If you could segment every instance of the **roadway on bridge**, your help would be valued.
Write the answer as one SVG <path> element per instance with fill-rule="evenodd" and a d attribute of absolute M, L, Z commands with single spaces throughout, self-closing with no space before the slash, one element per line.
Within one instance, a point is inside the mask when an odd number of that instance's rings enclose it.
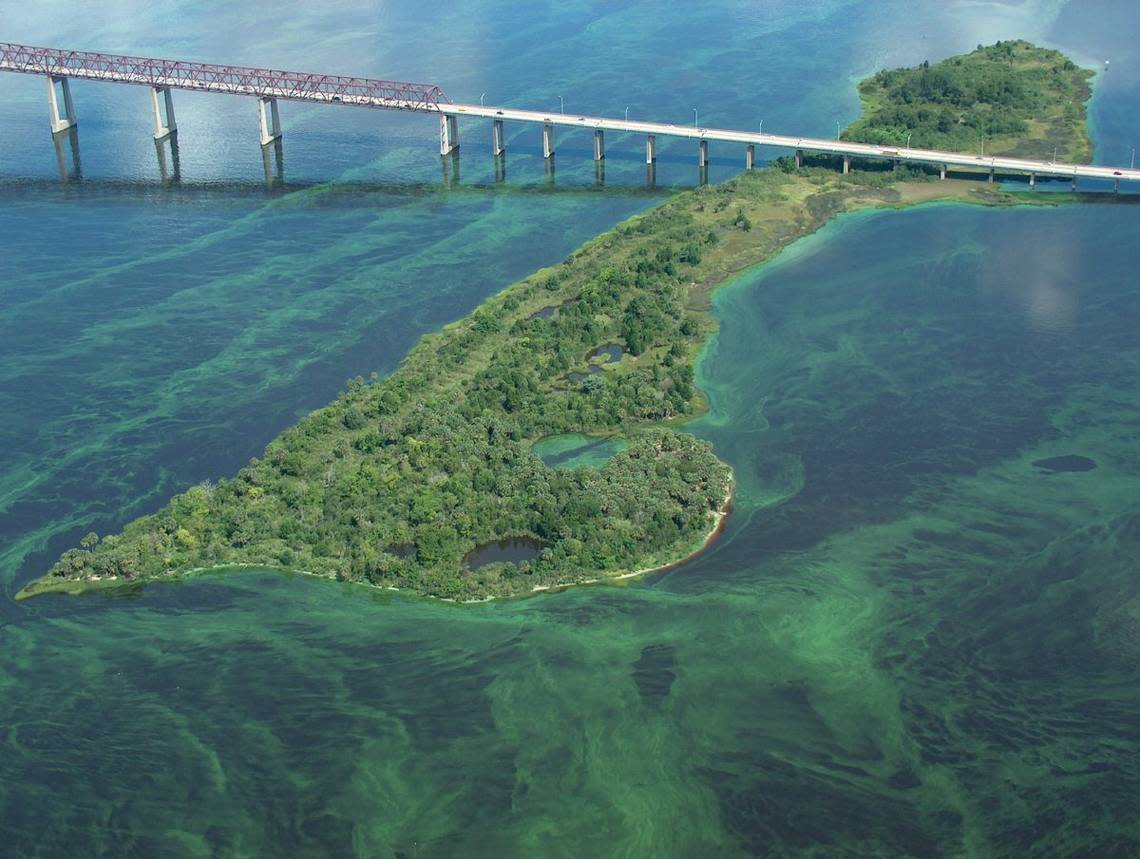
<path fill-rule="evenodd" d="M 516 121 L 586 129 L 748 144 L 858 157 L 895 159 L 938 166 L 943 164 L 970 169 L 1066 178 L 1091 178 L 1140 182 L 1140 170 L 1091 165 L 1078 165 L 996 156 L 979 157 L 953 152 L 872 145 L 846 141 L 772 134 L 600 117 L 464 104 L 441 105 L 440 110 L 446 114 Z"/>

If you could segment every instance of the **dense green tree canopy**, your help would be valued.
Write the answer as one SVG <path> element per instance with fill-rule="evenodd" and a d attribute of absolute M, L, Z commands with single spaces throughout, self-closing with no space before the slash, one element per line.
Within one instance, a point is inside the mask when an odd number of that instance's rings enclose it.
<path fill-rule="evenodd" d="M 1060 52 L 1037 47 L 1023 41 L 1004 41 L 933 65 L 926 61 L 916 68 L 882 71 L 860 84 L 865 115 L 844 132 L 845 139 L 877 144 L 905 145 L 909 136 L 913 147 L 975 152 L 1018 155 L 1025 157 L 1051 157 L 1055 146 L 1062 160 L 1086 161 L 1092 154 L 1085 127 L 1083 106 L 1091 94 L 1088 83 L 1093 73 L 1076 66 Z"/>

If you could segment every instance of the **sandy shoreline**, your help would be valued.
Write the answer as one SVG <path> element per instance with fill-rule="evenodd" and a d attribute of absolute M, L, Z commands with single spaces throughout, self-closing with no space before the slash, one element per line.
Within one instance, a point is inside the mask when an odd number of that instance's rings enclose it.
<path fill-rule="evenodd" d="M 730 471 L 728 490 L 721 505 L 714 514 L 714 525 L 700 546 L 694 551 L 683 557 L 665 564 L 610 576 L 606 576 L 578 581 L 545 585 L 537 585 L 532 588 L 531 593 L 562 590 L 570 587 L 624 580 L 655 573 L 659 573 L 674 569 L 697 558 L 708 550 L 724 530 L 726 520 L 731 510 L 734 497 L 735 484 Z"/>

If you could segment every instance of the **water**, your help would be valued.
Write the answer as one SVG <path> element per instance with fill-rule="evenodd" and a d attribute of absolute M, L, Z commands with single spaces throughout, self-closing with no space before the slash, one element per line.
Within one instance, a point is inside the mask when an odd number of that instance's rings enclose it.
<path fill-rule="evenodd" d="M 596 349 L 588 356 L 588 360 L 593 360 L 600 359 L 607 363 L 611 364 L 620 361 L 624 353 L 624 349 L 620 345 L 614 344 L 607 344 Z"/>
<path fill-rule="evenodd" d="M 999 212 L 948 206 L 843 218 L 717 296 L 722 328 L 699 370 L 713 410 L 695 426 L 735 468 L 739 491 L 725 535 L 698 561 L 627 587 L 584 588 L 532 600 L 457 607 L 257 570 L 108 595 L 0 602 L 0 833 L 9 856 L 658 855 L 1127 855 L 1137 850 L 1140 619 L 1138 490 L 1135 247 L 1140 209 L 1120 205 Z M 605 188 L 596 188 L 588 135 L 561 135 L 554 181 L 543 175 L 537 134 L 508 127 L 508 181 L 495 185 L 486 127 L 463 124 L 461 174 L 444 182 L 429 119 L 283 104 L 285 187 L 265 189 L 252 101 L 177 93 L 182 184 L 161 184 L 144 89 L 75 84 L 83 180 L 61 185 L 47 134 L 43 80 L 0 76 L 0 581 L 9 596 L 88 530 L 110 532 L 188 484 L 232 473 L 297 416 L 328 401 L 348 376 L 390 371 L 420 335 L 458 317 L 514 278 L 559 260 L 582 240 L 698 178 L 692 150 L 662 141 L 656 190 L 646 190 L 640 139 L 608 139 Z M 1025 35 L 1102 66 L 1093 115 L 1099 160 L 1126 163 L 1138 104 L 1137 11 L 1129 4 L 1000 3 L 718 2 L 675 8 L 645 3 L 467 4 L 441 18 L 414 4 L 229 4 L 19 5 L 0 0 L 6 40 L 437 81 L 456 99 L 575 110 L 688 122 L 698 105 L 702 124 L 828 134 L 857 111 L 852 80 L 878 67 L 932 59 L 998 39 Z M 738 170 L 744 153 L 713 146 L 712 181 Z M 1095 461 L 1092 471 L 1037 467 L 1064 456 Z"/>
<path fill-rule="evenodd" d="M 621 437 L 601 438 L 573 433 L 549 436 L 540 440 L 534 444 L 533 450 L 547 466 L 571 469 L 581 467 L 602 468 L 609 459 L 626 448 L 627 444 Z"/>
<path fill-rule="evenodd" d="M 495 541 L 478 546 L 463 559 L 463 566 L 472 571 L 493 563 L 511 563 L 516 564 L 536 559 L 545 545 L 541 541 L 523 537 Z"/>

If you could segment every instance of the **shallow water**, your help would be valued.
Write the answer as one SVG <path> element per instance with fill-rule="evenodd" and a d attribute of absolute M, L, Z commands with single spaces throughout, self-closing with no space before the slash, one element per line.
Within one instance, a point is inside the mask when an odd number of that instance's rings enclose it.
<path fill-rule="evenodd" d="M 693 427 L 734 467 L 739 490 L 725 534 L 698 561 L 625 587 L 588 587 L 530 600 L 457 607 L 297 576 L 250 571 L 110 594 L 0 603 L 0 829 L 8 856 L 628 855 L 1126 855 L 1137 850 L 1140 605 L 1134 565 L 1139 549 L 1135 252 L 1140 209 L 1121 205 L 1004 212 L 943 206 L 843 218 L 717 295 L 721 331 L 700 366 L 713 411 Z M 640 139 L 608 140 L 605 188 L 596 188 L 588 137 L 562 136 L 553 183 L 543 174 L 537 137 L 510 130 L 507 182 L 495 185 L 486 127 L 464 125 L 460 180 L 444 183 L 431 125 L 420 118 L 283 105 L 285 186 L 266 190 L 249 101 L 177 94 L 183 183 L 161 185 L 141 89 L 77 84 L 83 181 L 59 184 L 40 79 L 1 76 L 0 88 L 0 580 L 9 596 L 88 530 L 111 531 L 191 483 L 232 473 L 299 415 L 328 401 L 348 376 L 390 371 L 420 335 L 456 318 L 515 278 L 560 259 L 587 237 L 663 197 L 645 189 Z M 1079 4 L 864 3 L 559 4 L 549 9 L 487 1 L 448 11 L 446 26 L 413 3 L 221 6 L 120 4 L 110 24 L 101 5 L 34 7 L 0 0 L 8 40 L 439 81 L 453 97 L 576 110 L 691 120 L 695 104 L 704 124 L 828 134 L 857 110 L 851 80 L 882 65 L 909 64 L 1018 34 L 1048 42 L 1098 65 L 1111 58 L 1092 108 L 1100 159 L 1126 162 L 1140 81 L 1133 6 L 1113 0 L 1091 15 Z M 692 151 L 662 145 L 658 188 L 698 180 Z M 1033 463 L 1073 455 L 1096 461 L 1095 470 L 1049 472 Z M 733 174 L 744 154 L 714 147 L 711 180 Z"/>

